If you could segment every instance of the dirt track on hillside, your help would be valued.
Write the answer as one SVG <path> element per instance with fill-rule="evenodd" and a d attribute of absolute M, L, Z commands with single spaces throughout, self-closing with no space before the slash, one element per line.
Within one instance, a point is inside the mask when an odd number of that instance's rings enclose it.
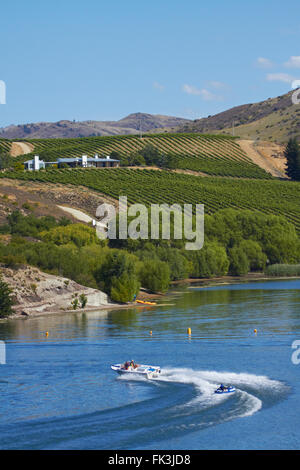
<path fill-rule="evenodd" d="M 32 152 L 34 148 L 34 147 L 32 144 L 23 142 L 13 142 L 11 146 L 10 153 L 10 154 L 12 157 L 16 157 L 20 155 L 24 155 Z"/>
<path fill-rule="evenodd" d="M 266 171 L 276 177 L 286 178 L 285 169 L 285 159 L 283 155 L 283 150 L 282 146 L 267 142 L 260 142 L 256 144 L 251 140 L 244 140 L 242 139 L 238 141 L 240 146 L 251 160 Z"/>
<path fill-rule="evenodd" d="M 118 208 L 117 201 L 105 195 L 81 186 L 35 182 L 31 181 L 13 180 L 2 178 L 0 181 L 0 223 L 5 223 L 7 215 L 14 210 L 19 209 L 27 214 L 33 211 L 36 216 L 52 215 L 58 218 L 65 216 L 78 223 L 78 213 L 76 212 L 72 215 L 71 209 L 75 209 L 85 214 L 91 218 L 95 216 L 97 207 L 104 202 L 111 204 Z M 60 206 L 67 207 L 69 214 L 66 214 L 66 210 L 59 207 Z M 25 208 L 27 204 L 30 206 L 29 210 Z M 22 206 L 26 203 L 25 207 Z"/>

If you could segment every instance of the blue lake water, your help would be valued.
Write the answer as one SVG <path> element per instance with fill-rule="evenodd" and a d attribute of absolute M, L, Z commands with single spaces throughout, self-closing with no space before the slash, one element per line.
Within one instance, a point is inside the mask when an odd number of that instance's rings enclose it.
<path fill-rule="evenodd" d="M 300 280 L 279 281 L 272 281 L 184 288 L 178 289 L 166 297 L 154 308 L 132 308 L 105 312 L 64 314 L 10 321 L 0 323 L 0 339 L 6 343 L 6 365 L 0 365 L 0 449 L 300 449 L 299 414 L 300 365 L 292 363 L 292 342 L 300 339 Z M 158 380 L 136 380 L 120 377 L 110 369 L 110 365 L 127 359 L 146 364 L 161 365 L 162 373 Z M 213 392 L 220 383 L 231 384 L 237 388 L 235 394 L 217 395 Z M 193 335 L 187 336 L 187 328 L 191 328 Z"/>

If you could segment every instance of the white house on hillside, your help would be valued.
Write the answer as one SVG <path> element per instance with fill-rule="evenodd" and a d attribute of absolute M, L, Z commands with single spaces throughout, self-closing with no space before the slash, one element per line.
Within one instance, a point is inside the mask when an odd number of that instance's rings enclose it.
<path fill-rule="evenodd" d="M 27 170 L 40 170 L 41 168 L 45 168 L 45 163 L 44 161 L 39 159 L 39 156 L 34 156 L 34 158 L 33 160 L 29 160 L 25 162 L 24 163 L 24 169 Z"/>
<path fill-rule="evenodd" d="M 89 168 L 93 167 L 98 168 L 104 168 L 119 167 L 120 161 L 115 159 L 110 158 L 110 156 L 106 156 L 105 158 L 100 158 L 96 153 L 94 157 L 88 157 L 86 154 L 81 157 L 73 158 L 58 158 L 58 160 L 54 162 L 45 162 L 39 159 L 39 156 L 35 156 L 33 160 L 29 160 L 24 163 L 24 170 L 36 171 L 50 166 L 57 165 L 58 168 L 68 167 L 71 168 Z"/>

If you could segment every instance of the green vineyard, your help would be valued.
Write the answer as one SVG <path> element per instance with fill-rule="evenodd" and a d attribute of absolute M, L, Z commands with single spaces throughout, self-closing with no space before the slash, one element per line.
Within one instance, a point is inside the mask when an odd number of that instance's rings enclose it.
<path fill-rule="evenodd" d="M 212 176 L 223 176 L 266 179 L 273 178 L 270 174 L 252 162 L 242 149 L 234 138 L 227 136 L 196 134 L 148 134 L 141 137 L 136 135 L 126 135 L 102 137 L 92 137 L 68 139 L 34 139 L 25 141 L 34 145 L 34 152 L 22 157 L 22 162 L 32 158 L 37 153 L 42 161 L 55 161 L 59 158 L 80 157 L 85 154 L 91 157 L 96 153 L 101 157 L 116 152 L 121 158 L 139 152 L 148 144 L 158 149 L 161 154 L 172 156 L 178 169 L 190 170 L 205 173 Z M 10 141 L 0 138 L 0 148 L 9 151 Z"/>
<path fill-rule="evenodd" d="M 205 213 L 213 213 L 221 209 L 230 208 L 241 210 L 254 210 L 264 214 L 269 214 L 285 216 L 288 221 L 294 224 L 300 234 L 300 183 L 273 179 L 266 180 L 200 177 L 192 175 L 175 173 L 167 170 L 156 170 L 117 168 L 115 169 L 67 169 L 31 172 L 8 172 L 0 173 L 0 177 L 38 181 L 48 183 L 59 183 L 75 185 L 81 185 L 105 194 L 116 199 L 121 195 L 127 196 L 129 203 L 139 202 L 149 206 L 152 203 L 182 204 L 187 203 L 194 204 L 205 204 Z"/>
<path fill-rule="evenodd" d="M 1 139 L 0 137 L 0 151 L 2 151 L 9 152 L 11 147 L 11 143 L 12 143 L 10 140 L 6 139 Z"/>

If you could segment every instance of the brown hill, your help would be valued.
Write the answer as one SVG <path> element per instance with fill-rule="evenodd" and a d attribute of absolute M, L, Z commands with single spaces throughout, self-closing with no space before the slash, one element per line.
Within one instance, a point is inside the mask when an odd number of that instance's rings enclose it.
<path fill-rule="evenodd" d="M 256 103 L 246 104 L 238 106 L 212 116 L 196 120 L 190 123 L 186 123 L 177 130 L 181 132 L 221 133 L 233 134 L 244 139 L 271 141 L 280 143 L 284 143 L 291 137 L 295 137 L 299 136 L 300 116 L 300 106 L 293 104 L 292 99 L 292 92 L 280 96 Z"/>
<path fill-rule="evenodd" d="M 0 128 L 0 137 L 10 139 L 56 138 L 72 138 L 94 136 L 100 136 L 124 134 L 135 134 L 141 131 L 144 133 L 159 128 L 172 128 L 177 127 L 189 122 L 187 119 L 169 116 L 158 115 L 154 115 L 143 113 L 134 113 L 118 121 L 75 121 L 63 120 L 56 122 L 43 122 L 18 125 L 12 125 L 4 128 Z"/>

